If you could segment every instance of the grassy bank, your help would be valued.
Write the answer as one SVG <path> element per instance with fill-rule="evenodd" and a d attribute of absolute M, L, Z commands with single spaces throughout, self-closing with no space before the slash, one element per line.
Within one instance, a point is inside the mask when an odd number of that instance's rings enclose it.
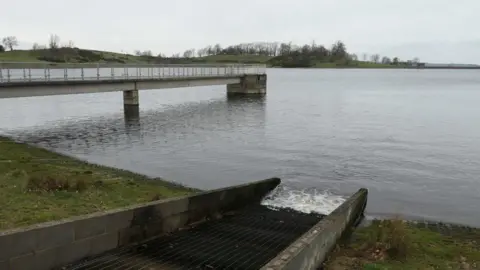
<path fill-rule="evenodd" d="M 62 48 L 54 50 L 43 49 L 37 50 L 22 50 L 8 51 L 0 53 L 0 61 L 7 62 L 45 62 L 68 63 L 91 63 L 102 62 L 125 63 L 147 63 L 153 57 L 143 56 L 137 56 L 112 52 L 101 51 L 71 48 Z"/>
<path fill-rule="evenodd" d="M 0 62 L 32 62 L 61 63 L 113 63 L 136 64 L 171 63 L 185 64 L 194 63 L 249 63 L 266 64 L 271 57 L 256 55 L 214 55 L 202 57 L 188 58 L 159 58 L 151 56 L 139 56 L 128 54 L 124 54 L 112 52 L 91 50 L 72 48 L 61 48 L 54 51 L 46 49 L 42 50 L 20 50 L 0 52 Z"/>
<path fill-rule="evenodd" d="M 137 56 L 129 54 L 124 54 L 112 52 L 90 50 L 74 48 L 61 48 L 54 51 L 50 50 L 19 50 L 0 53 L 0 62 L 35 62 L 58 63 L 110 63 L 133 64 L 192 64 L 196 63 L 200 64 L 231 63 L 258 64 L 264 64 L 270 67 L 278 65 L 278 60 L 274 57 L 262 55 L 212 55 L 203 57 L 185 58 L 159 58 L 151 56 Z M 343 64 L 327 62 L 314 62 L 310 68 L 405 68 L 401 65 L 397 66 L 359 61 L 351 61 L 347 64 Z"/>
<path fill-rule="evenodd" d="M 159 179 L 153 179 L 126 171 L 90 164 L 36 147 L 14 142 L 0 136 L 0 230 L 79 215 L 165 198 L 184 195 L 194 191 Z"/>
<path fill-rule="evenodd" d="M 381 270 L 402 270 L 407 269 L 412 270 L 417 269 L 421 270 L 430 269 L 480 269 L 480 230 L 462 227 L 450 227 L 444 226 L 407 223 L 400 220 L 387 220 L 383 221 L 375 221 L 369 226 L 357 229 L 350 237 L 332 253 L 325 265 L 325 270 L 344 270 L 348 269 Z"/>
<path fill-rule="evenodd" d="M 377 69 L 393 69 L 406 68 L 406 66 L 402 65 L 391 65 L 387 64 L 375 63 L 359 61 L 353 61 L 348 64 L 341 64 L 331 63 L 319 62 L 314 64 L 313 68 L 348 68 Z"/>

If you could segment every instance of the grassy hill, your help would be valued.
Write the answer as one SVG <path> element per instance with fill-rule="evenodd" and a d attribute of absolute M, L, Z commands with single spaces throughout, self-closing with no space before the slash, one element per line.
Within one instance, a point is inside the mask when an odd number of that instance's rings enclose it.
<path fill-rule="evenodd" d="M 55 50 L 44 49 L 38 50 L 17 50 L 0 53 L 0 61 L 7 62 L 43 62 L 66 63 L 78 63 L 101 62 L 126 63 L 145 63 L 154 58 L 155 57 L 141 56 L 136 56 L 132 55 L 101 51 L 89 50 L 74 48 L 60 48 Z"/>
<path fill-rule="evenodd" d="M 53 50 L 48 49 L 32 50 L 19 50 L 3 52 L 0 53 L 0 62 L 34 62 L 63 63 L 105 63 L 128 64 L 182 64 L 205 63 L 234 63 L 257 64 L 265 64 L 271 67 L 285 67 L 282 63 L 281 57 L 274 57 L 262 55 L 212 55 L 203 57 L 185 58 L 162 58 L 151 56 L 139 56 L 112 52 L 82 49 L 76 48 L 60 48 Z M 338 63 L 313 61 L 309 67 L 318 68 L 398 68 L 402 66 L 372 63 L 359 61 L 339 62 Z"/>

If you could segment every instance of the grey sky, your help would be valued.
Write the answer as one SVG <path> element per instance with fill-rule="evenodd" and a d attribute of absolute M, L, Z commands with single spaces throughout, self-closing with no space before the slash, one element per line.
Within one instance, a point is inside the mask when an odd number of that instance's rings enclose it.
<path fill-rule="evenodd" d="M 400 0 L 299 0 L 295 1 L 273 0 L 244 0 L 240 1 L 210 0 L 173 0 L 169 1 L 151 0 L 86 0 L 80 1 L 58 0 L 23 0 L 19 1 L 3 1 L 1 5 L 0 36 L 16 35 L 22 47 L 27 48 L 35 42 L 46 44 L 50 33 L 58 34 L 64 43 L 72 39 L 77 47 L 117 51 L 151 50 L 156 54 L 161 52 L 168 55 L 191 48 L 199 48 L 209 44 L 219 43 L 223 46 L 242 42 L 261 41 L 291 41 L 295 43 L 309 43 L 313 40 L 328 46 L 336 40 L 344 40 L 350 53 L 377 53 L 409 59 L 416 57 L 428 62 L 447 62 L 480 63 L 480 31 L 479 0 Z"/>

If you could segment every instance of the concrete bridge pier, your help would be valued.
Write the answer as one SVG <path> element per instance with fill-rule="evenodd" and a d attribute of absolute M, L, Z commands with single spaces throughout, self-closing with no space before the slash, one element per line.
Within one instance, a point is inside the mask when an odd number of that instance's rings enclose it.
<path fill-rule="evenodd" d="M 137 119 L 139 116 L 139 92 L 136 88 L 135 90 L 123 91 L 124 109 L 124 114 L 126 119 Z"/>
<path fill-rule="evenodd" d="M 261 96 L 266 94 L 267 78 L 267 74 L 262 74 L 258 75 L 245 75 L 241 77 L 240 83 L 232 84 L 227 84 L 227 96 L 238 96 L 242 95 Z"/>

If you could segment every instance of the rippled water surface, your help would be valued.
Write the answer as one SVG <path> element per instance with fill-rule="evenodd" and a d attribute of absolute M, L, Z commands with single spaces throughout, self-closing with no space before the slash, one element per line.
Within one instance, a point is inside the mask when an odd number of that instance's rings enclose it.
<path fill-rule="evenodd" d="M 219 86 L 146 91 L 140 93 L 141 112 L 139 119 L 124 119 L 121 93 L 108 93 L 12 99 L 0 100 L 0 133 L 76 156 L 89 161 L 118 167 L 154 176 L 158 176 L 203 189 L 215 188 L 277 176 L 281 177 L 285 184 L 270 203 L 289 206 L 308 211 L 329 212 L 347 196 L 362 186 L 370 190 L 368 210 L 370 215 L 401 214 L 407 216 L 480 225 L 480 71 L 471 70 L 291 70 L 276 69 L 268 71 L 268 95 L 263 99 L 227 99 L 224 86 Z"/>

